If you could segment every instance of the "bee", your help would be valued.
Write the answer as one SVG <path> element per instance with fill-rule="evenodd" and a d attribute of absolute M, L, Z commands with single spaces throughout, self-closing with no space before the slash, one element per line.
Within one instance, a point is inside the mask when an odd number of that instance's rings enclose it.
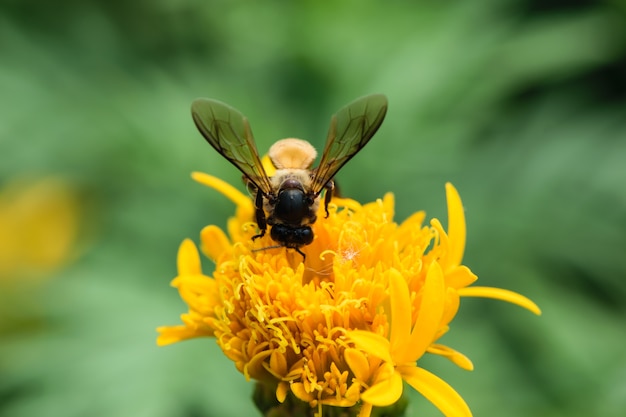
<path fill-rule="evenodd" d="M 243 173 L 244 181 L 254 195 L 255 215 L 259 233 L 253 236 L 253 240 L 265 236 L 267 225 L 271 226 L 270 236 L 278 245 L 270 247 L 284 247 L 294 249 L 306 259 L 300 248 L 311 243 L 314 237 L 311 225 L 315 223 L 322 193 L 324 189 L 324 207 L 327 218 L 329 214 L 328 207 L 334 188 L 333 177 L 345 164 L 369 142 L 383 122 L 388 105 L 385 95 L 376 94 L 360 98 L 345 106 L 332 116 L 326 142 L 319 165 L 315 169 L 311 168 L 317 156 L 316 150 L 309 142 L 299 139 L 289 138 L 280 140 L 270 147 L 268 155 L 276 170 L 272 177 L 268 176 L 262 164 L 248 120 L 242 113 L 230 106 L 217 100 L 202 98 L 194 100 L 191 107 L 194 123 L 202 135 L 214 149 Z"/>

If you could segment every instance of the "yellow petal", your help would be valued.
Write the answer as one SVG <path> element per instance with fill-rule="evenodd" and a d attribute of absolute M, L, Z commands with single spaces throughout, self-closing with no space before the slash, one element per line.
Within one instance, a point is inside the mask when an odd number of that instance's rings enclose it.
<path fill-rule="evenodd" d="M 449 250 L 447 266 L 455 266 L 460 265 L 464 252 L 466 237 L 466 225 L 463 206 L 457 190 L 451 183 L 446 183 L 446 191 L 448 210 L 448 226 Z"/>
<path fill-rule="evenodd" d="M 447 286 L 449 286 L 457 289 L 469 286 L 470 285 L 477 280 L 477 276 L 466 266 L 462 265 L 456 267 L 451 270 L 446 272 L 445 277 Z"/>
<path fill-rule="evenodd" d="M 195 244 L 189 239 L 185 239 L 181 244 L 179 248 L 177 260 L 178 275 L 193 275 L 202 274 L 201 265 L 199 254 Z"/>
<path fill-rule="evenodd" d="M 409 340 L 406 342 L 410 348 L 406 357 L 396 359 L 398 363 L 414 362 L 422 356 L 427 348 L 434 340 L 441 323 L 446 299 L 446 292 L 443 275 L 441 268 L 437 262 L 433 262 L 429 268 L 422 291 L 422 299 L 417 318 Z"/>
<path fill-rule="evenodd" d="M 344 358 L 354 375 L 357 380 L 361 381 L 365 381 L 369 378 L 370 374 L 370 369 L 369 362 L 364 354 L 360 350 L 352 348 L 346 348 L 344 352 Z"/>
<path fill-rule="evenodd" d="M 372 405 L 381 407 L 393 404 L 399 400 L 402 394 L 403 387 L 402 378 L 398 372 L 394 372 L 391 377 L 372 386 L 361 394 L 361 398 L 364 402 L 372 404 Z"/>
<path fill-rule="evenodd" d="M 252 204 L 250 198 L 228 183 L 218 178 L 208 174 L 199 172 L 193 172 L 191 176 L 195 181 L 214 189 L 222 194 L 229 199 L 239 208 L 252 208 Z"/>
<path fill-rule="evenodd" d="M 279 403 L 283 403 L 285 400 L 288 393 L 289 388 L 289 384 L 285 381 L 281 381 L 278 385 L 276 391 L 276 397 L 279 402 Z"/>
<path fill-rule="evenodd" d="M 391 268 L 389 272 L 389 284 L 391 315 L 390 338 L 390 346 L 393 358 L 397 355 L 400 357 L 404 356 L 408 348 L 413 346 L 407 346 L 407 340 L 410 333 L 411 319 L 411 306 L 408 286 L 403 276 L 395 268 Z"/>
<path fill-rule="evenodd" d="M 390 192 L 387 192 L 383 197 L 382 201 L 383 207 L 383 211 L 386 217 L 386 219 L 385 220 L 390 222 L 393 221 L 394 214 L 395 200 L 394 194 Z"/>
<path fill-rule="evenodd" d="M 223 231 L 219 227 L 212 225 L 203 228 L 200 235 L 201 239 L 201 247 L 204 254 L 215 262 L 223 253 L 231 248 L 230 241 Z"/>
<path fill-rule="evenodd" d="M 355 345 L 359 349 L 365 352 L 381 359 L 386 362 L 393 363 L 390 353 L 390 347 L 389 340 L 382 336 L 368 331 L 357 330 L 347 332 L 347 336 Z"/>
<path fill-rule="evenodd" d="M 522 295 L 512 291 L 498 288 L 488 287 L 466 287 L 458 290 L 459 295 L 465 297 L 480 297 L 496 299 L 509 302 L 523 307 L 537 315 L 541 315 L 541 310 L 533 301 Z"/>
<path fill-rule="evenodd" d="M 427 350 L 429 353 L 439 355 L 444 357 L 448 359 L 454 363 L 461 368 L 470 371 L 474 369 L 473 364 L 470 359 L 461 353 L 447 346 L 438 344 L 432 344 Z"/>
<path fill-rule="evenodd" d="M 277 349 L 273 350 L 270 356 L 270 360 L 269 365 L 273 374 L 280 376 L 284 376 L 287 372 L 287 360 L 284 354 L 280 353 L 281 352 Z"/>
<path fill-rule="evenodd" d="M 268 155 L 266 155 L 262 157 L 261 162 L 266 173 L 268 177 L 271 177 L 275 175 L 276 169 Z"/>
<path fill-rule="evenodd" d="M 303 383 L 297 382 L 299 383 L 293 383 L 289 386 L 292 392 L 295 396 L 297 398 L 304 402 L 309 402 L 313 400 L 314 400 L 314 398 L 312 394 L 307 391 Z"/>
<path fill-rule="evenodd" d="M 350 406 L 356 404 L 360 399 L 360 394 L 362 386 L 360 382 L 358 381 L 353 380 L 353 381 L 349 387 L 345 392 L 345 396 L 344 394 L 346 400 L 351 402 Z"/>
<path fill-rule="evenodd" d="M 371 416 L 372 408 L 373 408 L 372 404 L 366 403 L 364 402 L 362 405 L 358 415 L 358 417 L 369 417 Z"/>
<path fill-rule="evenodd" d="M 212 334 L 199 332 L 196 329 L 190 328 L 184 325 L 178 325 L 176 326 L 164 326 L 156 328 L 158 333 L 159 331 L 159 335 L 157 338 L 157 346 L 163 346 L 175 343 L 180 341 L 187 340 L 192 338 L 206 336 Z"/>
<path fill-rule="evenodd" d="M 266 377 L 267 371 L 264 366 L 265 363 L 268 356 L 271 355 L 271 351 L 265 350 L 254 355 L 244 366 L 242 372 L 246 378 L 246 380 L 250 380 L 252 378 L 256 379 L 260 379 Z"/>
<path fill-rule="evenodd" d="M 219 301 L 218 295 L 219 293 L 215 280 L 204 275 L 182 275 L 177 277 L 172 281 L 171 285 L 179 289 L 180 295 L 190 307 L 196 307 L 197 309 L 204 308 L 204 310 L 210 311 Z M 196 304 L 193 302 L 197 300 Z"/>
<path fill-rule="evenodd" d="M 415 367 L 402 367 L 398 369 L 404 380 L 432 403 L 447 417 L 472 417 L 471 411 L 463 399 L 453 388 L 440 378 L 429 372 L 421 368 Z"/>
<path fill-rule="evenodd" d="M 457 290 L 451 287 L 446 287 L 446 300 L 444 310 L 444 314 L 442 318 L 442 325 L 447 325 L 453 320 L 457 313 L 459 309 L 460 305 L 460 298 Z"/>

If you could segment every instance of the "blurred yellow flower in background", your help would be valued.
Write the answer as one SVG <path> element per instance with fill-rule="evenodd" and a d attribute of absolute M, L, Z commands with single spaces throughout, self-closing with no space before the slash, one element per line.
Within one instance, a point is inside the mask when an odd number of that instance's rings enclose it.
<path fill-rule="evenodd" d="M 17 178 L 4 185 L 0 191 L 0 338 L 8 342 L 11 335 L 23 335 L 38 326 L 33 326 L 42 316 L 42 307 L 38 302 L 37 291 L 44 288 L 44 283 L 76 256 L 76 244 L 79 228 L 80 210 L 75 190 L 60 178 L 46 177 L 34 179 Z"/>
<path fill-rule="evenodd" d="M 75 193 L 70 186 L 60 179 L 49 177 L 35 180 L 17 179 L 5 185 L 0 192 L 0 284 L 11 285 L 20 281 L 44 278 L 63 266 L 72 258 L 78 233 L 79 221 L 79 207 Z"/>
<path fill-rule="evenodd" d="M 341 407 L 349 415 L 370 416 L 374 407 L 392 406 L 401 398 L 404 380 L 427 398 L 447 416 L 470 416 L 471 412 L 461 396 L 444 381 L 416 364 L 425 352 L 445 357 L 464 369 L 472 370 L 470 359 L 451 348 L 435 342 L 448 331 L 463 296 L 478 296 L 496 298 L 518 304 L 539 315 L 539 308 L 524 296 L 505 290 L 469 286 L 478 278 L 461 262 L 465 244 L 465 219 L 459 195 L 451 184 L 446 184 L 449 224 L 447 232 L 436 218 L 425 226 L 425 212 L 417 212 L 400 224 L 394 222 L 394 199 L 392 193 L 365 205 L 349 199 L 333 198 L 327 219 L 322 211 L 313 227 L 315 239 L 310 245 L 301 248 L 306 258 L 292 250 L 276 247 L 268 235 L 255 241 L 250 238 L 257 233 L 252 200 L 218 178 L 195 172 L 194 179 L 223 193 L 237 205 L 236 215 L 228 221 L 228 235 L 216 226 L 207 226 L 201 233 L 201 251 L 216 264 L 212 277 L 203 274 L 198 249 L 190 239 L 182 242 L 178 255 L 178 275 L 172 283 L 189 307 L 189 312 L 182 315 L 183 325 L 159 328 L 158 345 L 165 345 L 194 337 L 214 336 L 224 353 L 247 378 L 256 380 L 271 395 L 256 401 L 260 409 L 282 408 L 283 415 L 334 415 L 333 407 Z"/>

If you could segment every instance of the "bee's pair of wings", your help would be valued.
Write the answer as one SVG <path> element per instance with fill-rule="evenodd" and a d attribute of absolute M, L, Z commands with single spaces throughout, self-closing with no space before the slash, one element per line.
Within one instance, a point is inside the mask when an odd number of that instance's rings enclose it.
<path fill-rule="evenodd" d="M 272 194 L 272 187 L 261 162 L 247 118 L 237 110 L 226 104 L 216 100 L 200 98 L 192 102 L 192 117 L 197 127 L 204 137 L 215 149 L 235 166 L 267 196 Z M 377 94 L 363 97 L 345 106 L 332 116 L 326 144 L 318 168 L 314 170 L 311 191 L 317 195 L 343 166 L 361 149 L 368 143 L 383 122 L 387 109 L 387 98 L 383 95 Z"/>

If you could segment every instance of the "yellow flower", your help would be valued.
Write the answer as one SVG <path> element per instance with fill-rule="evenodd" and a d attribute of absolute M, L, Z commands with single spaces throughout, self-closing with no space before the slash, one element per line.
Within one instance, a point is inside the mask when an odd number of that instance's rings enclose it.
<path fill-rule="evenodd" d="M 77 236 L 79 211 L 75 194 L 65 182 L 54 178 L 34 180 L 17 179 L 4 186 L 0 193 L 0 283 L 16 282 L 25 279 L 33 279 L 47 276 L 70 259 L 73 254 Z"/>
<path fill-rule="evenodd" d="M 472 369 L 472 364 L 463 354 L 434 342 L 446 332 L 458 309 L 460 296 L 480 296 L 498 298 L 519 304 L 537 313 L 538 309 L 529 299 L 508 291 L 469 286 L 477 277 L 461 263 L 465 242 L 465 223 L 460 198 L 452 185 L 447 185 L 449 225 L 447 234 L 436 219 L 424 226 L 425 213 L 419 211 L 400 224 L 394 223 L 394 201 L 392 193 L 364 206 L 351 199 L 333 198 L 327 219 L 321 208 L 313 228 L 315 238 L 312 244 L 300 248 L 306 255 L 305 260 L 293 250 L 279 247 L 268 236 L 252 241 L 257 232 L 252 201 L 231 186 L 206 174 L 194 173 L 194 179 L 220 191 L 237 205 L 236 215 L 228 221 L 228 236 L 216 226 L 208 226 L 201 233 L 201 251 L 216 264 L 212 277 L 202 274 L 199 253 L 192 241 L 186 239 L 181 245 L 178 257 L 178 275 L 172 283 L 190 308 L 182 317 L 183 325 L 159 328 L 158 344 L 163 345 L 199 336 L 214 336 L 225 354 L 245 376 L 270 387 L 278 402 L 295 399 L 305 402 L 319 415 L 327 407 L 354 407 L 361 417 L 369 417 L 373 406 L 393 405 L 400 397 L 404 380 L 424 395 L 449 417 L 470 415 L 469 409 L 460 396 L 445 382 L 417 365 L 418 359 L 426 352 L 446 357 L 464 369 Z"/>

